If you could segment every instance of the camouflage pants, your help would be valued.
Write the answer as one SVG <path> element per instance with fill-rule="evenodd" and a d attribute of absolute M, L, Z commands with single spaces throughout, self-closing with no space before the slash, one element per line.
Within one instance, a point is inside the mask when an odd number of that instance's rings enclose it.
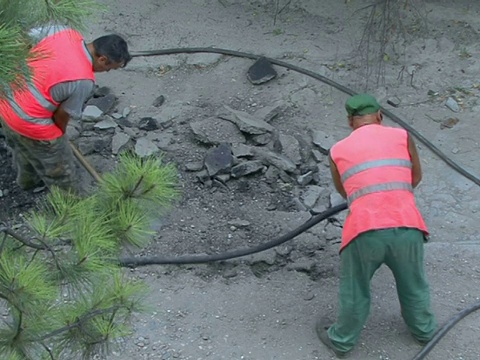
<path fill-rule="evenodd" d="M 78 192 L 78 187 L 73 153 L 66 135 L 50 141 L 34 140 L 23 136 L 13 131 L 3 122 L 2 127 L 8 146 L 12 149 L 14 166 L 17 172 L 17 176 L 16 180 L 18 185 L 25 190 L 44 185 L 50 187 L 54 185 L 68 191 Z"/>

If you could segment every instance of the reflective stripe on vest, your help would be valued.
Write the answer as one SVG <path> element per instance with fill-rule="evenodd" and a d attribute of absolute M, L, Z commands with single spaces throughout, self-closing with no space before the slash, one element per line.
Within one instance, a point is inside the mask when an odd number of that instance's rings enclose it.
<path fill-rule="evenodd" d="M 363 171 L 374 168 L 379 167 L 389 166 L 402 167 L 412 168 L 412 164 L 411 161 L 404 159 L 380 159 L 382 160 L 377 160 L 365 162 L 352 167 L 345 172 L 341 177 L 341 181 L 344 182 L 352 176 Z"/>
<path fill-rule="evenodd" d="M 52 118 L 35 118 L 30 116 L 26 114 L 10 96 L 6 96 L 6 100 L 18 117 L 22 119 L 23 120 L 36 124 L 45 125 L 51 125 L 53 122 Z"/>
<path fill-rule="evenodd" d="M 405 190 L 413 192 L 413 188 L 411 184 L 406 182 L 391 182 L 387 183 L 378 184 L 367 186 L 359 190 L 348 196 L 347 201 L 349 205 L 354 201 L 359 198 L 366 195 L 377 192 L 387 191 L 400 190 Z"/>

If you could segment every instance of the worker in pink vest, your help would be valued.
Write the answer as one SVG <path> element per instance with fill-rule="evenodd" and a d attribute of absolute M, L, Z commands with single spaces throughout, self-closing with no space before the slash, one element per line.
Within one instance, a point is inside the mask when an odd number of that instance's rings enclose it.
<path fill-rule="evenodd" d="M 410 135 L 403 129 L 383 126 L 381 108 L 376 99 L 368 94 L 359 94 L 349 98 L 346 103 L 349 124 L 353 131 L 348 137 L 335 144 L 330 151 L 330 165 L 334 184 L 338 192 L 347 200 L 349 211 L 344 225 L 340 250 L 341 267 L 338 316 L 335 322 L 325 316 L 316 323 L 317 334 L 321 341 L 341 359 L 353 348 L 368 317 L 370 306 L 370 281 L 377 269 L 383 264 L 388 265 L 394 276 L 403 318 L 414 339 L 420 344 L 425 344 L 433 337 L 437 324 L 430 307 L 430 294 L 424 268 L 424 242 L 428 233 L 427 228 L 415 202 L 413 190 L 422 179 L 421 167 L 415 144 Z"/>
<path fill-rule="evenodd" d="M 79 191 L 72 150 L 65 134 L 70 118 L 81 118 L 84 103 L 93 92 L 96 72 L 103 72 L 125 67 L 131 59 L 126 42 L 118 35 L 103 36 L 90 43 L 85 43 L 81 34 L 77 31 L 63 26 L 52 25 L 32 30 L 31 34 L 35 44 L 32 50 L 33 57 L 28 63 L 31 70 L 31 79 L 25 79 L 22 87 L 12 87 L 12 91 L 0 99 L 0 120 L 8 145 L 12 148 L 14 161 L 17 172 L 17 184 L 24 189 L 29 189 L 44 185 L 50 186 L 55 185 L 67 190 Z"/>

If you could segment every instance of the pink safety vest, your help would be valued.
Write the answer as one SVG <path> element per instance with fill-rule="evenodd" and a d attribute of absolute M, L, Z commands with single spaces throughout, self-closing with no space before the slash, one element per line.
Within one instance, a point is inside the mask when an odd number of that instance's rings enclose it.
<path fill-rule="evenodd" d="M 28 62 L 32 72 L 32 81 L 25 81 L 25 85 L 21 89 L 17 89 L 11 94 L 0 100 L 0 115 L 12 130 L 26 137 L 36 140 L 53 140 L 63 135 L 62 131 L 55 124 L 52 117 L 59 105 L 50 95 L 50 90 L 53 86 L 63 82 L 81 80 L 95 80 L 95 77 L 91 60 L 88 55 L 82 36 L 79 32 L 71 29 L 63 29 L 41 40 L 32 50 L 38 56 Z"/>
<path fill-rule="evenodd" d="M 338 170 L 347 195 L 349 210 L 344 226 L 342 236 L 341 251 L 360 234 L 370 230 L 403 227 L 418 229 L 428 234 L 427 228 L 415 202 L 412 186 L 412 166 L 408 146 L 408 133 L 403 129 L 394 128 L 373 124 L 360 127 L 353 131 L 351 135 L 337 143 L 331 148 L 330 155 Z"/>

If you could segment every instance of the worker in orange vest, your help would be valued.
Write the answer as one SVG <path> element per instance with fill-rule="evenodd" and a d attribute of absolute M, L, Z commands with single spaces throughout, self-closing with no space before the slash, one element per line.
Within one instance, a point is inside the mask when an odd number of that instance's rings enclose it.
<path fill-rule="evenodd" d="M 338 192 L 347 200 L 349 211 L 344 225 L 340 250 L 341 267 L 338 316 L 335 322 L 327 317 L 321 318 L 316 325 L 317 334 L 320 340 L 340 358 L 345 357 L 353 348 L 368 317 L 370 305 L 370 281 L 376 271 L 382 264 L 387 264 L 394 276 L 403 318 L 415 341 L 424 345 L 433 337 L 437 324 L 430 307 L 430 294 L 424 268 L 424 243 L 428 230 L 415 202 L 413 190 L 422 179 L 421 167 L 416 147 L 410 135 L 403 129 L 383 126 L 381 108 L 376 99 L 368 94 L 359 94 L 349 98 L 346 103 L 349 124 L 353 131 L 348 137 L 335 144 L 330 151 L 330 166 L 334 184 Z"/>
<path fill-rule="evenodd" d="M 44 185 L 50 186 L 56 185 L 64 189 L 79 192 L 79 185 L 75 170 L 73 154 L 65 134 L 70 118 L 81 118 L 84 103 L 93 92 L 95 83 L 95 72 L 103 72 L 125 67 L 131 59 L 125 40 L 117 35 L 108 35 L 100 37 L 87 44 L 79 32 L 65 26 L 51 25 L 33 30 L 30 35 L 36 42 L 31 51 L 33 56 L 28 62 L 31 72 L 31 78 L 24 80 L 23 86 L 12 87 L 12 91 L 0 99 L 0 120 L 8 145 L 12 148 L 14 161 L 17 172 L 17 184 L 24 189 L 29 189 Z"/>

